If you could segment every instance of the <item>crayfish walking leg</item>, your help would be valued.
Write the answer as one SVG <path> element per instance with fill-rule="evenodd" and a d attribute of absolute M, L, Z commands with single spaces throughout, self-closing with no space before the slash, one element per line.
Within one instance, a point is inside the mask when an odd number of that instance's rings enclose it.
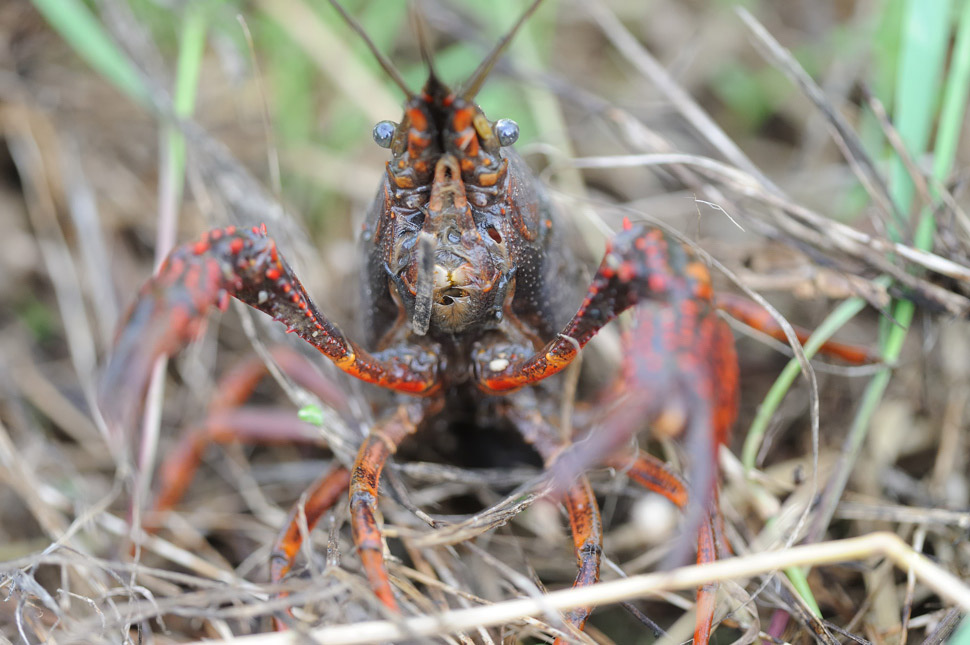
<path fill-rule="evenodd" d="M 686 485 L 681 478 L 664 463 L 646 452 L 640 452 L 631 465 L 620 457 L 610 460 L 610 465 L 621 471 L 643 487 L 664 497 L 683 511 L 688 508 L 689 498 Z M 719 529 L 720 516 L 715 499 L 709 506 L 709 515 L 701 524 L 698 531 L 697 546 L 697 565 L 713 562 L 718 558 L 715 537 L 721 533 Z M 696 597 L 697 617 L 695 625 L 694 643 L 708 643 L 711 633 L 715 608 L 716 585 L 708 584 L 698 588 Z"/>
<path fill-rule="evenodd" d="M 180 501 L 196 473 L 206 450 L 210 444 L 238 442 L 246 444 L 320 444 L 320 435 L 290 411 L 244 405 L 267 372 L 265 363 L 258 357 L 252 356 L 235 366 L 219 380 L 205 418 L 200 424 L 188 428 L 173 449 L 166 456 L 159 468 L 157 491 L 152 514 L 143 528 L 151 532 L 157 527 L 155 521 L 161 512 L 171 509 Z M 346 409 L 346 400 L 333 383 L 316 372 L 306 359 L 293 350 L 277 347 L 270 354 L 282 371 L 299 384 L 315 394 L 334 410 Z"/>
<path fill-rule="evenodd" d="M 300 520 L 301 512 L 306 522 L 306 531 L 310 533 L 322 517 L 347 491 L 350 483 L 350 472 L 342 466 L 334 466 L 309 488 L 305 496 L 305 502 L 294 505 L 289 514 L 286 524 L 275 542 L 270 559 L 270 569 L 271 583 L 279 584 L 290 570 L 303 541 L 303 533 Z M 285 623 L 280 619 L 275 617 L 274 622 L 277 630 L 285 630 Z M 285 597 L 286 593 L 280 593 L 277 597 Z"/>
<path fill-rule="evenodd" d="M 583 587 L 593 584 L 599 580 L 603 543 L 602 521 L 598 504 L 590 482 L 585 475 L 580 474 L 564 491 L 562 500 L 567 512 L 577 560 L 577 574 L 572 587 Z M 558 430 L 548 423 L 535 411 L 525 412 L 521 410 L 513 409 L 508 411 L 508 416 L 525 441 L 533 446 L 543 459 L 548 467 L 555 461 L 564 446 Z M 566 622 L 577 630 L 582 631 L 592 611 L 592 606 L 582 606 L 573 609 L 565 615 Z M 557 637 L 555 644 L 562 645 L 565 641 Z"/>

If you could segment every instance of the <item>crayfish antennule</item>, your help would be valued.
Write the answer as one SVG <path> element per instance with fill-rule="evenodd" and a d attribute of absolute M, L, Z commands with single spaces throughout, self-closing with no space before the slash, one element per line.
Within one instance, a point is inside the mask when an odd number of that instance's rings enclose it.
<path fill-rule="evenodd" d="M 434 64 L 432 52 L 432 44 L 429 36 L 426 22 L 424 16 L 416 3 L 411 3 L 409 12 L 413 30 L 417 38 L 421 57 L 428 71 L 429 85 L 438 78 Z"/>

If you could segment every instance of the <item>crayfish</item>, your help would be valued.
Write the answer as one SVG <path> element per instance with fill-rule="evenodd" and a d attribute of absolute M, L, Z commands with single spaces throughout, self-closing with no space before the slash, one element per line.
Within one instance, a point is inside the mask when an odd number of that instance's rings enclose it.
<path fill-rule="evenodd" d="M 222 227 L 174 250 L 141 292 L 121 330 L 102 385 L 106 417 L 116 413 L 122 403 L 109 401 L 113 392 L 142 391 L 154 358 L 173 353 L 194 338 L 204 316 L 235 298 L 280 322 L 350 375 L 395 394 L 381 399 L 373 428 L 361 444 L 353 467 L 335 466 L 311 486 L 300 509 L 294 509 L 271 554 L 271 580 L 278 583 L 289 572 L 303 540 L 299 519 L 311 530 L 334 504 L 348 493 L 353 539 L 374 595 L 390 610 L 399 611 L 399 602 L 388 576 L 378 515 L 379 484 L 386 462 L 408 438 L 429 427 L 452 433 L 481 423 L 515 430 L 559 476 L 559 494 L 568 514 L 578 567 L 575 586 L 594 585 L 600 576 L 603 530 L 596 497 L 584 469 L 609 464 L 683 509 L 698 507 L 697 562 L 713 562 L 722 539 L 715 499 L 715 447 L 726 441 L 738 407 L 738 364 L 731 332 L 716 310 L 740 302 L 715 299 L 707 264 L 669 232 L 629 220 L 613 238 L 587 286 L 555 205 L 513 148 L 518 128 L 511 120 L 490 121 L 475 102 L 476 94 L 518 27 L 540 3 L 536 0 L 460 89 L 452 91 L 437 76 L 428 56 L 429 76 L 421 92 L 413 92 L 373 46 L 376 57 L 407 98 L 401 121 L 377 123 L 372 136 L 391 155 L 359 241 L 364 280 L 357 336 L 347 335 L 317 308 L 265 227 Z M 622 368 L 590 406 L 588 426 L 563 438 L 558 410 L 563 388 L 555 376 L 571 365 L 598 330 L 629 310 Z M 630 456 L 623 448 L 633 433 L 650 426 L 672 436 L 685 432 L 693 453 L 690 486 L 664 462 L 643 451 Z M 178 484 L 165 484 L 159 508 L 173 504 L 200 457 L 201 445 L 176 455 L 163 470 L 177 473 Z M 699 588 L 695 643 L 708 642 L 715 609 L 715 587 Z M 565 615 L 566 623 L 582 631 L 593 608 L 582 605 Z M 574 438 L 590 435 L 584 451 L 569 450 Z M 279 440 L 252 430 L 248 439 Z"/>

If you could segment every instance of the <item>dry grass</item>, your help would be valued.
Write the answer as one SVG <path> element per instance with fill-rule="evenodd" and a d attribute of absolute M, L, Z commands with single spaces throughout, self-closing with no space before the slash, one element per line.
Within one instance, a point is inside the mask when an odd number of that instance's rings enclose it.
<path fill-rule="evenodd" d="M 658 568 L 678 534 L 674 514 L 625 480 L 600 471 L 593 475 L 608 524 L 603 595 L 582 642 L 653 642 L 657 635 L 612 602 L 627 600 L 665 630 L 664 643 L 690 638 L 692 586 L 702 579 L 722 579 L 719 642 L 760 637 L 799 642 L 944 642 L 968 606 L 970 498 L 967 401 L 970 397 L 970 270 L 963 145 L 938 214 L 941 225 L 930 253 L 890 239 L 885 224 L 894 218 L 883 161 L 867 153 L 862 87 L 874 73 L 866 38 L 874 9 L 851 3 L 776 3 L 762 16 L 765 34 L 727 9 L 656 0 L 645 17 L 641 2 L 559 3 L 523 35 L 513 65 L 502 64 L 483 99 L 490 117 L 513 116 L 532 139 L 521 148 L 544 174 L 597 252 L 624 215 L 673 227 L 718 262 L 720 288 L 755 290 L 790 321 L 812 327 L 845 298 L 860 297 L 871 306 L 840 332 L 842 338 L 877 348 L 880 321 L 894 295 L 916 300 L 920 313 L 854 461 L 844 439 L 868 378 L 883 366 L 856 368 L 815 362 L 772 418 L 753 473 L 745 473 L 738 460 L 744 433 L 786 357 L 759 339 L 740 338 L 744 408 L 735 439 L 722 453 L 722 504 L 737 562 L 619 581 Z M 436 464 L 398 462 L 388 471 L 382 510 L 393 555 L 389 567 L 410 619 L 397 625 L 377 605 L 360 571 L 346 524 L 347 508 L 336 508 L 315 531 L 283 600 L 268 583 L 267 553 L 289 508 L 332 459 L 347 463 L 370 420 L 373 391 L 320 367 L 345 393 L 353 414 L 329 416 L 318 448 L 214 447 L 187 497 L 157 536 L 142 536 L 139 559 L 127 558 L 129 508 L 137 480 L 129 446 L 102 433 L 95 407 L 97 376 L 122 311 L 151 270 L 160 208 L 159 122 L 89 71 L 25 1 L 0 5 L 0 304 L 0 590 L 0 641 L 35 643 L 190 642 L 207 637 L 247 643 L 301 642 L 301 636 L 264 635 L 271 617 L 290 605 L 323 642 L 420 641 L 435 633 L 448 642 L 535 642 L 564 629 L 555 610 L 583 600 L 573 592 L 543 595 L 570 582 L 575 567 L 560 510 L 537 495 L 538 471 L 523 467 L 468 471 Z M 289 138 L 282 124 L 270 143 L 261 116 L 264 89 L 273 112 L 302 118 L 270 60 L 279 54 L 256 47 L 265 75 L 262 87 L 252 73 L 230 10 L 216 14 L 194 122 L 184 129 L 191 152 L 177 236 L 180 241 L 219 224 L 267 222 L 324 310 L 350 329 L 355 295 L 354 216 L 369 205 L 383 162 L 366 122 L 395 117 L 399 99 L 364 61 L 359 45 L 297 0 L 255 3 L 246 19 L 264 36 L 269 22 L 315 61 L 306 140 Z M 170 365 L 160 406 L 162 454 L 181 428 L 200 422 L 218 377 L 262 343 L 287 342 L 279 329 L 230 311 Z M 166 86 L 174 60 L 169 33 L 115 0 L 104 2 L 104 22 L 156 86 Z M 483 49 L 500 31 L 494 23 L 483 36 L 470 10 L 438 0 L 428 3 L 432 29 Z M 260 388 L 259 403 L 294 410 L 312 396 L 285 381 Z M 779 569 L 815 563 L 807 580 L 824 619 L 815 619 Z M 285 209 L 265 185 L 267 148 L 279 153 Z M 406 24 L 382 45 L 403 60 L 418 60 Z M 811 61 L 816 88 L 766 33 Z M 497 11 L 487 17 L 506 26 L 514 15 Z M 442 65 L 469 55 L 449 47 Z M 850 45 L 835 38 L 845 32 L 860 34 Z M 501 102 L 517 98 L 511 115 Z M 610 338 L 597 350 L 610 357 Z"/>

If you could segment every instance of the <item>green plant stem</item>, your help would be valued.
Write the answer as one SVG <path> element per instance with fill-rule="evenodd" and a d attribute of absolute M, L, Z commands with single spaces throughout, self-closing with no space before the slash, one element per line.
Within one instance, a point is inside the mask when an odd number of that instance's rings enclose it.
<path fill-rule="evenodd" d="M 952 645 L 970 645 L 970 617 L 965 617 L 949 642 Z"/>
<path fill-rule="evenodd" d="M 906 9 L 918 17 L 938 20 L 935 33 L 922 24 L 922 29 L 912 28 L 918 34 L 936 33 L 938 43 L 935 54 L 923 59 L 922 65 L 903 64 L 900 69 L 912 73 L 911 78 L 901 79 L 899 86 L 897 120 L 900 133 L 911 152 L 923 151 L 934 115 L 921 112 L 929 105 L 924 99 L 911 100 L 913 92 L 923 97 L 934 94 L 932 85 L 935 77 L 931 72 L 943 66 L 942 43 L 946 42 L 946 20 L 949 15 L 949 0 L 923 3 L 918 0 L 910 0 Z M 959 22 L 957 42 L 947 81 L 934 151 L 933 178 L 942 183 L 952 167 L 958 137 L 965 110 L 968 84 L 970 80 L 970 3 L 964 3 Z M 848 433 L 841 462 L 828 486 L 814 524 L 807 537 L 809 541 L 819 540 L 827 527 L 867 434 L 872 417 L 882 399 L 891 377 L 891 370 L 887 368 L 873 377 L 863 395 L 862 401 Z M 894 323 L 884 336 L 883 359 L 891 364 L 898 360 L 915 313 L 915 303 L 901 299 L 892 308 Z M 930 250 L 935 232 L 935 223 L 931 206 L 925 206 L 914 236 L 914 246 L 922 250 Z M 893 199 L 902 211 L 912 198 L 912 183 L 908 176 L 893 185 Z M 914 119 L 926 121 L 923 126 L 902 126 Z M 916 55 L 908 48 L 904 48 L 904 59 Z M 928 7 L 939 12 L 928 11 L 929 17 L 919 13 Z"/>
<path fill-rule="evenodd" d="M 184 182 L 186 150 L 184 138 L 178 125 L 165 120 L 160 131 L 160 138 L 163 143 L 160 163 L 158 220 L 156 226 L 155 267 L 159 267 L 174 246 Z M 194 4 L 187 7 L 183 21 L 173 103 L 173 109 L 176 119 L 188 118 L 193 112 L 206 35 L 206 18 L 201 5 Z M 133 506 L 140 510 L 142 500 L 146 498 L 150 485 L 159 433 L 161 401 L 164 395 L 164 375 L 167 358 L 159 357 L 153 366 L 142 425 L 138 462 L 138 477 L 133 498 Z"/>
<path fill-rule="evenodd" d="M 797 567 L 788 567 L 783 570 L 800 596 L 805 602 L 814 615 L 819 619 L 822 615 L 821 610 L 816 601 L 809 585 L 806 572 Z"/>
<path fill-rule="evenodd" d="M 206 14 L 200 6 L 191 4 L 187 7 L 182 27 L 173 102 L 173 107 L 176 118 L 183 119 L 192 115 L 196 101 L 199 80 L 206 39 Z M 167 158 L 175 192 L 174 199 L 176 204 L 180 202 L 184 179 L 186 156 L 186 146 L 184 138 L 177 126 L 166 127 L 169 150 Z"/>
<path fill-rule="evenodd" d="M 945 44 L 948 40 L 950 0 L 907 0 L 904 43 L 897 87 L 895 124 L 904 143 L 914 157 L 918 157 L 926 147 L 934 117 L 932 100 L 936 95 L 937 70 L 942 70 L 945 56 Z M 815 522 L 808 535 L 809 540 L 820 540 L 830 521 L 868 432 L 872 417 L 882 399 L 891 377 L 891 370 L 887 368 L 875 375 L 868 385 L 848 433 L 843 449 L 843 456 L 833 478 L 829 483 Z M 901 299 L 892 305 L 893 323 L 883 337 L 882 350 L 883 359 L 889 365 L 897 362 L 915 313 L 915 303 Z M 908 212 L 913 195 L 913 183 L 908 175 L 900 174 L 903 164 L 897 159 L 894 164 L 892 197 L 900 212 Z M 932 212 L 927 208 L 918 227 L 915 247 L 926 251 L 931 247 L 935 224 L 932 220 Z M 943 113 L 962 118 L 962 108 L 952 104 L 960 94 L 960 83 L 955 83 L 956 65 L 950 71 Z M 954 147 L 945 144 L 941 150 L 938 134 L 934 174 L 941 181 L 952 165 Z M 965 17 L 970 5 L 965 5 L 960 27 L 970 29 L 970 18 Z M 945 129 L 952 136 L 954 125 Z"/>
<path fill-rule="evenodd" d="M 902 50 L 897 75 L 893 124 L 910 155 L 916 160 L 926 150 L 934 120 L 940 74 L 945 63 L 946 50 L 949 40 L 950 0 L 906 0 L 904 10 Z M 892 196 L 898 212 L 904 214 L 910 211 L 915 189 L 907 168 L 899 157 L 894 157 L 891 166 L 891 184 Z M 900 230 L 890 230 L 890 234 L 897 242 L 908 227 L 906 222 L 897 222 Z"/>
<path fill-rule="evenodd" d="M 800 363 L 793 357 L 781 372 L 762 402 L 746 436 L 742 452 L 742 462 L 747 472 L 755 468 L 757 456 L 768 425 L 794 381 L 801 372 Z M 866 303 L 862 298 L 850 298 L 842 303 L 824 319 L 805 344 L 803 350 L 807 359 L 811 359 L 828 339 L 865 307 Z"/>
<path fill-rule="evenodd" d="M 899 70 L 896 98 L 896 127 L 909 151 L 916 157 L 926 148 L 934 119 L 933 108 L 937 75 L 932 72 L 943 69 L 950 11 L 950 0 L 907 0 L 903 54 Z M 933 178 L 938 182 L 944 181 L 952 166 L 970 85 L 970 3 L 964 3 L 960 16 L 957 39 L 946 85 L 934 149 Z M 873 415 L 881 402 L 892 376 L 892 370 L 887 367 L 876 374 L 868 384 L 847 435 L 839 465 L 828 484 L 814 521 L 805 538 L 810 542 L 820 540 L 826 530 L 867 436 Z M 746 438 L 742 459 L 747 470 L 752 468 L 768 422 L 799 371 L 793 361 L 784 370 L 767 396 Z M 897 362 L 915 314 L 915 303 L 901 299 L 892 305 L 893 323 L 883 336 L 882 353 L 884 361 L 890 365 Z M 896 159 L 893 166 L 893 199 L 899 212 L 908 212 L 914 193 L 914 185 L 901 161 Z M 914 235 L 914 246 L 921 250 L 930 250 L 936 228 L 932 208 L 927 204 L 922 210 Z M 844 302 L 823 324 L 838 328 L 837 317 L 858 311 L 862 304 L 858 298 Z M 785 571 L 805 599 L 812 599 L 810 588 L 799 586 L 803 571 Z M 816 333 L 806 346 L 806 355 L 811 357 L 817 350 Z M 895 240 L 900 238 L 899 232 L 891 230 Z M 934 185 L 931 196 L 939 197 Z"/>
<path fill-rule="evenodd" d="M 951 171 L 955 158 L 970 90 L 970 3 L 965 2 L 959 17 L 956 40 L 953 50 L 950 67 L 946 82 L 935 143 L 932 175 L 935 182 L 944 182 Z M 918 248 L 927 250 L 931 248 L 936 229 L 936 222 L 931 208 L 923 209 L 914 237 L 914 245 Z M 929 187 L 934 198 L 939 198 L 937 183 Z"/>

